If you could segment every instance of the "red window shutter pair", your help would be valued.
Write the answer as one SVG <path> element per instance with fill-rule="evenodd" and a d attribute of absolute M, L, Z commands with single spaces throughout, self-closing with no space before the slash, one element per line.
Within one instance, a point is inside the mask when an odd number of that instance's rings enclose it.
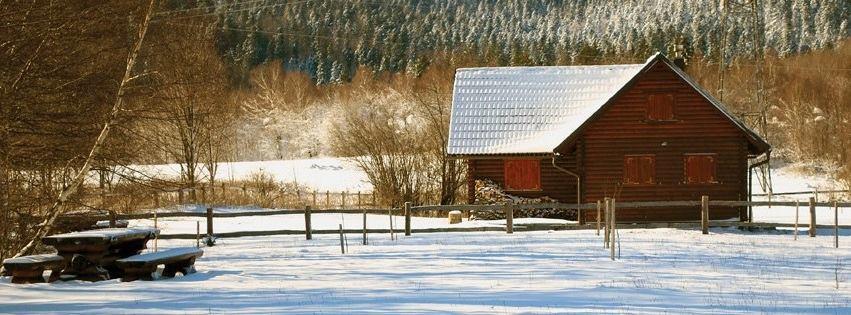
<path fill-rule="evenodd" d="M 660 121 L 667 120 L 673 120 L 674 118 L 673 112 L 674 100 L 674 95 L 669 93 L 661 93 L 659 94 L 652 94 L 648 96 L 646 112 L 648 120 Z"/>
<path fill-rule="evenodd" d="M 626 155 L 624 159 L 624 184 L 655 184 L 655 155 Z"/>
<path fill-rule="evenodd" d="M 717 158 L 716 154 L 687 154 L 684 156 L 685 182 L 691 184 L 717 183 L 716 174 L 716 162 Z"/>
<path fill-rule="evenodd" d="M 513 159 L 504 161 L 504 174 L 505 190 L 541 190 L 540 175 L 540 160 L 527 160 Z"/>

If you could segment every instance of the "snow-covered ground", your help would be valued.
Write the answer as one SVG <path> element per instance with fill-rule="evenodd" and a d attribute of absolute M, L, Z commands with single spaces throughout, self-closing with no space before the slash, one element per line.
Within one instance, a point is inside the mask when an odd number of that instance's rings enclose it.
<path fill-rule="evenodd" d="M 290 313 L 315 314 L 364 313 L 418 314 L 423 313 L 533 314 L 580 313 L 672 313 L 676 314 L 801 313 L 846 314 L 851 312 L 851 287 L 848 282 L 851 235 L 846 230 L 840 240 L 841 249 L 832 249 L 832 237 L 800 238 L 795 242 L 789 233 L 752 233 L 729 229 L 713 229 L 708 237 L 693 229 L 621 230 L 621 260 L 611 261 L 594 231 L 529 232 L 510 235 L 498 232 L 418 234 L 391 241 L 388 235 L 371 235 L 369 246 L 360 245 L 360 235 L 349 235 L 349 254 L 341 255 L 337 235 L 317 235 L 309 242 L 301 236 L 286 236 L 221 239 L 216 247 L 205 248 L 205 256 L 196 263 L 198 274 L 168 280 L 122 283 L 115 280 L 93 283 L 75 281 L 28 285 L 11 285 L 8 278 L 0 278 L 0 313 L 94 313 L 125 314 L 174 313 L 179 314 Z M 193 240 L 160 241 L 160 248 L 195 245 Z"/>
<path fill-rule="evenodd" d="M 345 159 L 327 157 L 311 159 L 260 161 L 220 163 L 216 178 L 221 181 L 247 180 L 254 174 L 262 172 L 272 176 L 277 182 L 286 183 L 297 183 L 312 190 L 336 192 L 355 192 L 359 191 L 368 192 L 373 189 L 367 177 L 354 163 Z M 161 165 L 142 165 L 132 166 L 132 169 L 152 177 L 177 178 L 181 169 L 179 164 L 165 164 Z"/>
<path fill-rule="evenodd" d="M 824 175 L 809 175 L 802 172 L 800 166 L 792 165 L 772 169 L 772 185 L 774 193 L 789 192 L 842 190 L 847 189 L 836 181 Z M 754 222 L 789 223 L 794 223 L 796 207 L 753 207 Z M 810 195 L 781 195 L 770 197 L 774 201 L 801 201 L 799 212 L 799 223 L 809 223 L 809 210 L 807 205 Z M 834 224 L 834 208 L 819 207 L 816 214 L 817 224 Z M 851 209 L 839 209 L 840 214 L 839 223 L 845 225 L 851 225 Z M 762 194 L 766 193 L 755 178 L 752 184 L 753 194 Z M 832 195 L 823 193 L 818 196 L 818 201 L 823 202 L 829 201 Z M 753 201 L 765 201 L 770 199 L 766 196 L 754 196 Z M 837 194 L 832 196 L 840 200 L 848 200 L 848 196 Z"/>

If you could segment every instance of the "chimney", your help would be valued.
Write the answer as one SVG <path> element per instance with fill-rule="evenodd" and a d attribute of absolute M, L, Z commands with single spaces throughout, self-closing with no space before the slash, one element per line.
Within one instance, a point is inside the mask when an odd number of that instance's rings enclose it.
<path fill-rule="evenodd" d="M 682 40 L 678 40 L 675 44 L 671 45 L 670 53 L 671 59 L 676 66 L 685 71 L 687 64 L 685 53 L 685 46 L 682 42 Z"/>

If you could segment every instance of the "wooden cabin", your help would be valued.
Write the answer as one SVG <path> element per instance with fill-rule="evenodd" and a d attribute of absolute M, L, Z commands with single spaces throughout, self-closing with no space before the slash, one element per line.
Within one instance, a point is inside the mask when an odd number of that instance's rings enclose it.
<path fill-rule="evenodd" d="M 456 71 L 449 131 L 448 155 L 468 161 L 468 190 L 473 204 L 475 179 L 489 179 L 499 184 L 506 192 L 523 197 L 549 196 L 564 203 L 592 203 L 607 197 L 615 197 L 619 201 L 698 201 L 703 194 L 714 200 L 748 200 L 749 161 L 769 157 L 770 145 L 736 118 L 717 100 L 662 54 L 655 54 L 643 64 L 578 66 L 465 68 Z M 690 221 L 699 219 L 699 209 L 626 209 L 618 207 L 618 221 Z M 712 207 L 711 220 L 733 219 L 748 220 L 746 209 Z M 586 211 L 583 219 L 596 220 L 596 212 Z"/>

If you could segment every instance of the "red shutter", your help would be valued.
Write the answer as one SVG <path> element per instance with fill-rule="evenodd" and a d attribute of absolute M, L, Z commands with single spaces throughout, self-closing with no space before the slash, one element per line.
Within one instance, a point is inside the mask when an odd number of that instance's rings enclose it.
<path fill-rule="evenodd" d="M 647 156 L 642 158 L 642 174 L 641 178 L 643 183 L 648 184 L 655 184 L 655 158 L 651 156 Z"/>
<path fill-rule="evenodd" d="M 684 157 L 684 175 L 686 183 L 716 183 L 716 154 L 686 154 Z"/>
<path fill-rule="evenodd" d="M 540 180 L 540 160 L 504 160 L 504 172 L 505 190 L 537 190 L 541 189 Z"/>
<path fill-rule="evenodd" d="M 655 156 L 651 155 L 628 155 L 624 157 L 624 177 L 623 184 L 655 184 Z"/>
<path fill-rule="evenodd" d="M 669 93 L 664 94 L 660 93 L 658 94 L 652 94 L 648 96 L 646 111 L 647 115 L 646 119 L 651 120 L 672 120 L 673 118 L 674 95 Z"/>
<path fill-rule="evenodd" d="M 626 156 L 624 162 L 624 183 L 629 184 L 634 184 L 638 183 L 638 168 L 635 157 Z"/>

